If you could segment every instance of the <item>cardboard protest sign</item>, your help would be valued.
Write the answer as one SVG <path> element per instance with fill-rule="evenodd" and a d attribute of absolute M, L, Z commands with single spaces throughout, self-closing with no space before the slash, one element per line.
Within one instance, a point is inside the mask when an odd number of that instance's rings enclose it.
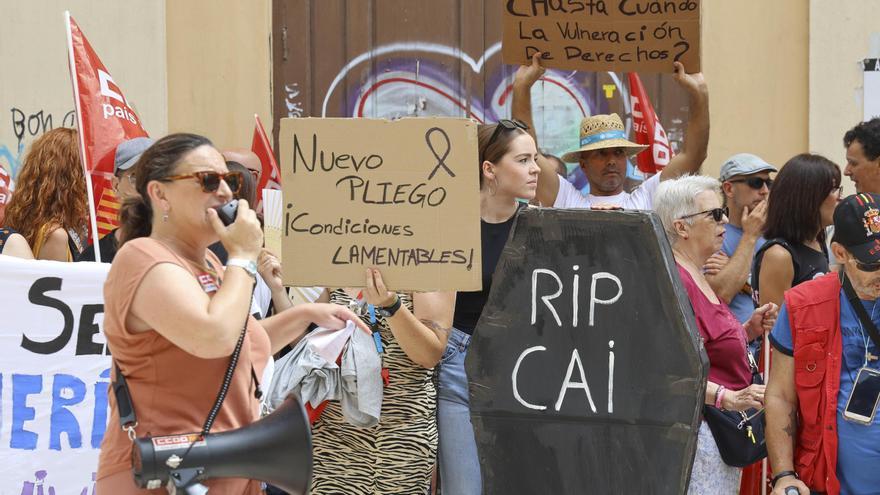
<path fill-rule="evenodd" d="M 480 290 L 481 284 L 480 223 L 476 124 L 470 120 L 445 118 L 425 118 L 394 121 L 362 119 L 285 119 L 281 121 L 280 144 L 284 199 L 283 252 L 284 284 L 297 286 L 364 287 L 366 266 L 379 268 L 387 285 L 394 290 Z"/>
<path fill-rule="evenodd" d="M 0 255 L 0 314 L 4 314 L 4 324 L 0 326 L 0 345 L 3 355 L 0 365 L 0 444 L 0 494 L 68 494 L 93 493 L 100 445 L 109 420 L 108 391 L 111 361 L 102 329 L 103 315 L 103 287 L 110 265 L 101 263 L 72 263 L 26 260 Z"/>
<path fill-rule="evenodd" d="M 570 70 L 644 72 L 673 72 L 673 61 L 681 61 L 689 73 L 700 72 L 700 16 L 701 0 L 575 0 L 561 1 L 509 0 L 504 3 L 504 19 L 502 56 L 505 64 L 528 64 L 534 52 L 542 52 L 542 64 L 547 67 Z"/>
<path fill-rule="evenodd" d="M 478 323 L 465 361 L 470 385 L 470 410 L 480 458 L 484 494 L 685 493 L 695 452 L 708 368 L 695 320 L 661 224 L 655 215 L 642 212 L 615 212 L 529 208 L 520 212 L 495 272 L 489 298 Z"/>

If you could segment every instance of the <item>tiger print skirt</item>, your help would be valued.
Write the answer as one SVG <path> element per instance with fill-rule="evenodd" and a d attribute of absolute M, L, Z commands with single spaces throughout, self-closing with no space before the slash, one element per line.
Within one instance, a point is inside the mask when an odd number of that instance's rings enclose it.
<path fill-rule="evenodd" d="M 433 381 L 433 371 L 422 368 L 409 359 L 394 338 L 387 323 L 380 317 L 379 322 L 384 351 L 382 364 L 389 369 L 390 383 L 384 390 L 380 421 L 377 425 L 369 428 L 357 428 L 346 422 L 342 416 L 340 403 L 331 401 L 312 427 L 313 457 L 312 495 L 349 494 L 353 495 L 394 494 L 418 495 L 428 493 L 437 453 L 438 435 L 436 421 L 436 391 Z M 351 298 L 341 290 L 331 292 L 331 302 L 347 306 Z M 403 303 L 412 311 L 412 303 L 408 294 L 400 294 Z"/>

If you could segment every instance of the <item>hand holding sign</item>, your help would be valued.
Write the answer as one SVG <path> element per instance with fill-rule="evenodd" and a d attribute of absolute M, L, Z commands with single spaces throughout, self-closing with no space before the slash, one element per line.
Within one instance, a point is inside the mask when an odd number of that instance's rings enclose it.
<path fill-rule="evenodd" d="M 531 57 L 531 64 L 527 65 L 521 65 L 515 75 L 515 81 L 519 82 L 526 87 L 532 87 L 544 74 L 546 69 L 542 66 L 540 61 L 541 53 L 537 52 Z"/>
<path fill-rule="evenodd" d="M 363 295 L 367 303 L 377 307 L 386 307 L 392 305 L 398 297 L 396 293 L 389 291 L 386 287 L 380 271 L 375 268 L 368 268 L 366 271 L 366 276 Z"/>
<path fill-rule="evenodd" d="M 691 74 L 686 73 L 684 65 L 680 62 L 677 62 L 673 62 L 674 74 L 673 78 L 677 83 L 691 95 L 705 95 L 708 91 L 707 85 L 702 72 Z"/>

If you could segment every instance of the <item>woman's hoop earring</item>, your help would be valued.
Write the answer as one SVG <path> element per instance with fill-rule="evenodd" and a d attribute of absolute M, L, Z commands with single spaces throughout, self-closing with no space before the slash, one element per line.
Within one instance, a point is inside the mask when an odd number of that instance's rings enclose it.
<path fill-rule="evenodd" d="M 493 178 L 488 184 L 491 196 L 495 196 L 497 192 L 497 182 L 496 178 Z"/>

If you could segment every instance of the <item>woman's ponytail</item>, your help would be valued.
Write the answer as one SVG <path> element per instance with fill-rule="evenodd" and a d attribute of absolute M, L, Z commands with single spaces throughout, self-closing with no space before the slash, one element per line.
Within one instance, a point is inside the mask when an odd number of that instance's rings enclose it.
<path fill-rule="evenodd" d="M 141 237 L 146 237 L 151 234 L 153 213 L 147 199 L 139 196 L 127 198 L 122 207 L 120 217 L 121 222 L 119 247 L 129 240 Z"/>
<path fill-rule="evenodd" d="M 166 177 L 173 175 L 175 168 L 182 157 L 191 151 L 201 146 L 213 146 L 210 140 L 202 136 L 185 133 L 179 133 L 166 136 L 158 140 L 143 153 L 133 167 L 135 179 L 135 188 L 139 196 L 126 199 L 121 209 L 120 246 L 126 242 L 136 238 L 149 236 L 152 230 L 153 212 L 147 189 L 150 181 L 161 181 Z"/>

